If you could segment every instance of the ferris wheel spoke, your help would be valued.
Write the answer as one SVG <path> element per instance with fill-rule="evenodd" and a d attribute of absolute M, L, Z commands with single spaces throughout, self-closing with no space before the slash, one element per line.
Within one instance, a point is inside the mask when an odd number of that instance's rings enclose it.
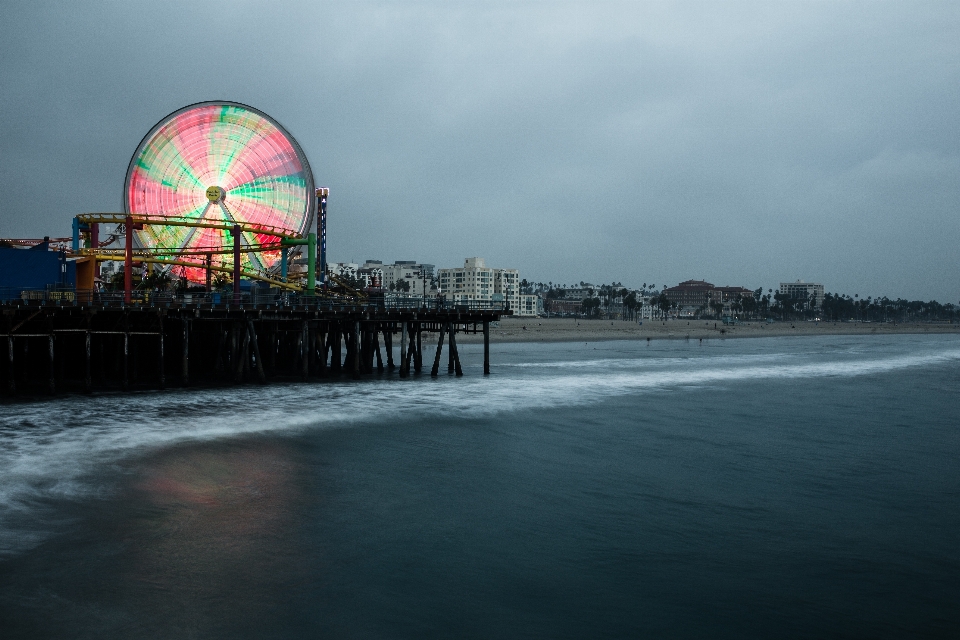
<path fill-rule="evenodd" d="M 254 198 L 241 194 L 231 200 L 235 203 L 239 203 L 236 208 L 241 211 L 252 210 L 252 212 L 248 217 L 250 221 L 284 227 L 291 228 L 296 220 L 296 214 L 291 212 L 297 210 L 297 203 L 287 198 L 276 198 L 269 200 L 262 198 Z"/>
<path fill-rule="evenodd" d="M 190 246 L 200 227 L 190 227 L 186 236 L 181 243 L 181 246 L 186 247 Z M 199 222 L 203 220 L 214 203 L 208 201 L 201 214 L 195 220 Z"/>
<path fill-rule="evenodd" d="M 253 139 L 256 134 L 256 130 L 252 129 L 248 129 L 234 125 L 230 127 L 227 132 L 230 137 L 231 144 L 221 161 L 220 165 L 220 169 L 223 174 L 228 175 L 232 172 L 237 165 L 242 162 L 243 156 L 246 155 L 246 145 Z"/>
<path fill-rule="evenodd" d="M 264 270 L 264 265 L 258 253 L 250 250 L 255 243 L 251 242 L 252 232 L 247 232 L 241 231 L 239 234 L 241 252 L 243 247 L 247 247 L 246 256 L 248 261 L 257 263 L 257 269 Z M 222 201 L 220 205 L 226 219 L 236 224 L 240 224 L 238 220 L 229 210 Z"/>
<path fill-rule="evenodd" d="M 306 214 L 309 208 L 303 199 L 303 194 L 306 190 L 301 179 L 296 176 L 282 176 L 276 179 L 266 180 L 261 179 L 254 182 L 241 185 L 232 191 L 232 200 L 242 203 L 244 209 L 257 211 L 259 216 L 264 216 L 276 220 L 280 220 L 286 225 Z"/>

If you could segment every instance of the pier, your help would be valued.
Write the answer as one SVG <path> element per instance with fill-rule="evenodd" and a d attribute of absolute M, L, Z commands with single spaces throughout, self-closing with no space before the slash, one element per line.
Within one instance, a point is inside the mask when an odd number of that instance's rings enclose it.
<path fill-rule="evenodd" d="M 0 337 L 6 344 L 0 372 L 4 397 L 74 392 L 119 391 L 194 386 L 215 386 L 366 378 L 390 374 L 403 378 L 427 374 L 437 377 L 445 367 L 445 374 L 464 375 L 455 337 L 463 333 L 484 333 L 484 375 L 490 372 L 489 328 L 504 312 L 498 309 L 446 308 L 441 304 L 411 308 L 389 308 L 374 304 L 342 304 L 304 297 L 293 301 L 246 305 L 167 301 L 144 305 L 58 301 L 15 301 L 1 304 Z"/>
<path fill-rule="evenodd" d="M 384 287 L 382 272 L 363 281 L 329 269 L 327 262 L 327 187 L 316 187 L 307 157 L 295 139 L 273 118 L 250 106 L 227 101 L 208 101 L 185 106 L 160 120 L 141 141 L 127 167 L 122 211 L 73 215 L 71 236 L 38 240 L 0 239 L 0 312 L 0 338 L 6 345 L 0 360 L 0 397 L 12 398 L 47 394 L 230 385 L 386 376 L 440 375 L 445 354 L 447 375 L 463 376 L 456 335 L 467 332 L 484 334 L 483 374 L 490 374 L 489 325 L 510 312 L 492 282 L 482 296 L 427 289 L 428 271 L 420 272 L 421 293 L 408 299 L 400 292 L 411 288 Z M 110 278 L 100 269 L 103 262 L 121 266 Z"/>

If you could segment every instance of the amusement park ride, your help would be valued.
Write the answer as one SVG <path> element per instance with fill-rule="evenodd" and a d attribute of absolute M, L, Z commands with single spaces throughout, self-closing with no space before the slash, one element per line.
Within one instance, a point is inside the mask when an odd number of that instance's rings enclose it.
<path fill-rule="evenodd" d="M 187 106 L 163 118 L 144 137 L 130 161 L 125 180 L 122 213 L 88 213 L 74 217 L 71 256 L 77 257 L 77 289 L 92 289 L 102 261 L 123 261 L 125 302 L 131 303 L 133 263 L 160 265 L 193 283 L 204 283 L 209 291 L 213 272 L 231 275 L 235 297 L 239 296 L 241 279 L 259 280 L 281 289 L 300 292 L 304 295 L 338 296 L 354 292 L 342 282 L 335 282 L 338 293 L 328 289 L 326 269 L 326 207 L 329 189 L 316 187 L 307 158 L 294 138 L 277 122 L 257 109 L 234 102 L 214 101 Z M 116 225 L 116 231 L 105 243 L 100 240 L 100 225 Z M 291 274 L 291 257 L 306 257 L 306 268 Z M 124 235 L 125 248 L 110 247 L 119 235 Z"/>
<path fill-rule="evenodd" d="M 6 357 L 0 356 L 0 383 L 8 396 L 46 391 L 165 387 L 168 373 L 177 372 L 181 385 L 319 378 L 347 373 L 355 376 L 396 371 L 404 378 L 424 368 L 423 333 L 440 334 L 430 376 L 438 376 L 444 340 L 448 336 L 448 374 L 463 375 L 455 334 L 484 332 L 483 372 L 490 373 L 489 325 L 510 312 L 499 307 L 445 303 L 442 299 L 394 300 L 357 291 L 326 270 L 326 208 L 329 189 L 316 187 L 306 156 L 290 134 L 266 114 L 240 103 L 217 101 L 189 105 L 167 116 L 148 132 L 133 155 L 126 174 L 122 213 L 87 213 L 74 217 L 72 238 L 1 242 L 0 253 L 19 264 L 51 262 L 47 248 L 57 247 L 61 275 L 69 258 L 75 265 L 76 292 L 22 290 L 0 299 L 0 337 L 6 340 Z M 133 272 L 135 265 L 157 266 L 210 292 L 213 272 L 233 279 L 233 297 L 181 295 L 134 295 Z M 123 262 L 124 297 L 95 289 L 101 262 Z M 261 281 L 293 295 L 240 295 L 242 279 Z M 395 336 L 399 346 L 399 363 L 394 362 Z"/>

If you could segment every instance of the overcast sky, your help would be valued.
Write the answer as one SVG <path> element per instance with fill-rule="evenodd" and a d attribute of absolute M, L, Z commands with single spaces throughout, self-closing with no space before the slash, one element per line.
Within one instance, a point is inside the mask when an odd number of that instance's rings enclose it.
<path fill-rule="evenodd" d="M 408 259 L 459 267 L 467 256 L 484 256 L 490 266 L 518 268 L 531 281 L 675 284 L 689 278 L 753 288 L 799 279 L 822 282 L 828 291 L 959 302 L 960 286 L 960 2 L 447 2 L 58 2 L 4 2 L 0 33 L 0 237 L 67 236 L 74 213 L 119 210 L 127 162 L 145 133 L 169 113 L 189 103 L 220 98 L 249 104 L 273 116 L 297 138 L 310 159 L 318 185 L 330 187 L 329 255 L 331 260 Z"/>

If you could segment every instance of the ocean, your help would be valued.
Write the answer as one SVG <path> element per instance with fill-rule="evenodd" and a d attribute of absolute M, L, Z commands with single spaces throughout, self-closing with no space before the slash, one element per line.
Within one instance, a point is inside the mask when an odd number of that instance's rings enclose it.
<path fill-rule="evenodd" d="M 84 396 L 0 405 L 0 638 L 742 638 L 887 638 L 960 636 L 960 345 L 958 336 L 895 335 L 492 345 L 493 375 L 483 377 L 480 346 L 461 346 L 465 377 L 371 380 Z"/>

